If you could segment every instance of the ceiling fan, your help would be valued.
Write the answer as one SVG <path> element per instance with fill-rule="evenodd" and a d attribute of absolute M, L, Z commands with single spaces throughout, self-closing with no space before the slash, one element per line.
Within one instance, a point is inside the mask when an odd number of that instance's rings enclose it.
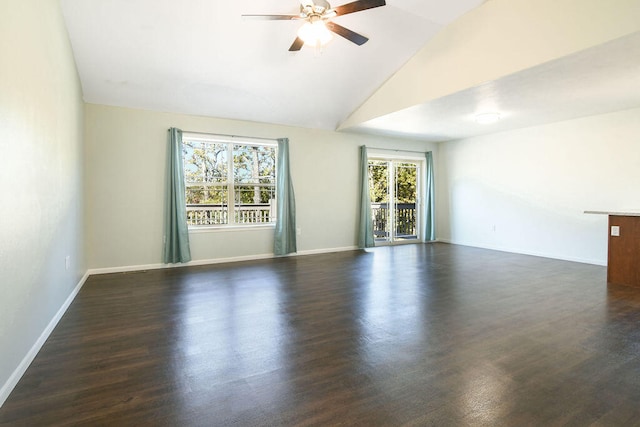
<path fill-rule="evenodd" d="M 333 22 L 330 19 L 335 17 L 386 5 L 385 0 L 359 0 L 332 8 L 326 0 L 300 0 L 300 13 L 296 15 L 241 15 L 245 18 L 250 18 L 272 20 L 303 20 L 307 22 L 298 30 L 298 35 L 288 51 L 299 51 L 305 44 L 318 47 L 327 43 L 332 37 L 331 32 L 335 33 L 356 44 L 361 45 L 367 42 L 368 38 Z"/>

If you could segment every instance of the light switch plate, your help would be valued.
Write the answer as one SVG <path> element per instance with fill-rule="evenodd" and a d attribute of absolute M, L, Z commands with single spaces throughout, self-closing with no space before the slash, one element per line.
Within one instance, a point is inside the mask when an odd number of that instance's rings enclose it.
<path fill-rule="evenodd" d="M 611 236 L 620 236 L 620 226 L 611 226 Z"/>

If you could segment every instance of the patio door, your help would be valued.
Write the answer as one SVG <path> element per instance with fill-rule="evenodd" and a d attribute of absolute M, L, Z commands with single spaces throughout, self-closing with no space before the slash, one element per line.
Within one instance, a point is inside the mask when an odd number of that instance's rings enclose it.
<path fill-rule="evenodd" d="M 420 185 L 421 161 L 397 159 L 369 159 L 369 183 L 374 230 L 375 244 L 389 244 L 403 242 L 419 242 L 420 230 Z"/>

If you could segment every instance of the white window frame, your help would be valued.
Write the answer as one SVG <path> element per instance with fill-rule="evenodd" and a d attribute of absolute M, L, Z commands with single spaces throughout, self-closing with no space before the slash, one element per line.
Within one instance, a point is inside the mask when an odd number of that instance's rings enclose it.
<path fill-rule="evenodd" d="M 183 142 L 188 141 L 227 145 L 227 179 L 226 184 L 220 186 L 227 190 L 227 199 L 228 217 L 232 222 L 224 224 L 188 225 L 189 232 L 231 231 L 239 229 L 249 230 L 254 229 L 275 228 L 275 220 L 269 222 L 255 223 L 235 223 L 235 188 L 236 184 L 234 179 L 233 146 L 238 145 L 261 146 L 271 147 L 275 148 L 275 159 L 277 162 L 277 150 L 278 146 L 277 141 L 270 139 L 247 137 L 232 137 L 220 135 L 189 132 L 183 132 L 182 138 Z M 255 186 L 266 187 L 271 187 L 271 185 L 263 184 L 258 184 Z M 186 179 L 185 173 L 185 189 L 190 186 Z M 272 203 L 275 217 L 275 197 Z M 275 181 L 273 186 L 275 194 Z"/>
<path fill-rule="evenodd" d="M 416 185 L 416 193 L 417 197 L 416 204 L 416 214 L 418 218 L 416 225 L 417 239 L 408 241 L 376 241 L 375 246 L 383 246 L 422 243 L 424 240 L 424 229 L 425 225 L 424 212 L 424 193 L 426 186 L 426 160 L 424 156 L 417 155 L 413 152 L 398 150 L 392 153 L 387 150 L 383 150 L 372 148 L 367 153 L 368 160 L 416 163 L 418 175 Z M 395 195 L 390 193 L 390 197 Z"/>

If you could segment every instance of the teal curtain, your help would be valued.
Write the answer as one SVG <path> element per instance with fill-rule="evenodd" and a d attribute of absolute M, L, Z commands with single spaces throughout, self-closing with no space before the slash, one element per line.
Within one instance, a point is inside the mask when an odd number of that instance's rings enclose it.
<path fill-rule="evenodd" d="M 276 220 L 274 242 L 274 255 L 285 255 L 297 251 L 296 242 L 296 213 L 294 191 L 290 175 L 289 158 L 289 142 L 287 138 L 278 139 L 278 147 L 276 167 Z"/>
<path fill-rule="evenodd" d="M 433 161 L 432 152 L 426 152 L 426 177 L 425 212 L 425 241 L 432 241 L 436 239 L 435 232 L 435 215 L 434 180 Z"/>
<path fill-rule="evenodd" d="M 362 249 L 375 246 L 370 196 L 369 190 L 368 169 L 368 160 L 367 149 L 364 145 L 360 147 L 360 167 L 359 172 L 360 196 L 359 217 L 358 240 L 358 247 Z"/>
<path fill-rule="evenodd" d="M 182 130 L 170 127 L 167 160 L 167 172 L 165 202 L 164 245 L 163 262 L 170 263 L 187 262 L 191 260 L 186 212 L 185 185 L 183 166 L 182 141 Z"/>

